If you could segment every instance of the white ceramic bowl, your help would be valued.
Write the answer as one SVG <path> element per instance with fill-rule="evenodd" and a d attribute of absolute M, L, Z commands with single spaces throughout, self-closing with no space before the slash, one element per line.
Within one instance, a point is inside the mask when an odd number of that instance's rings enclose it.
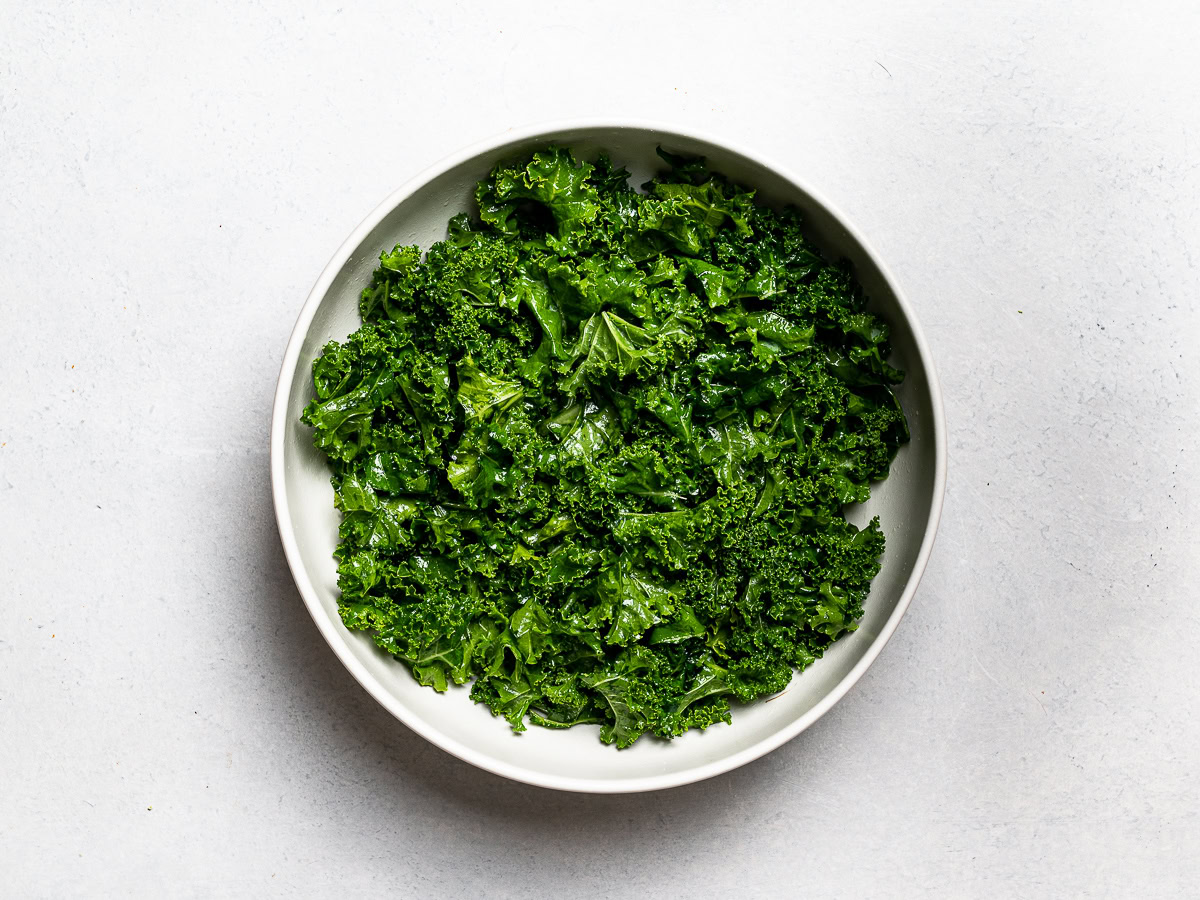
<path fill-rule="evenodd" d="M 274 503 L 284 550 L 299 591 L 323 636 L 354 677 L 389 711 L 424 738 L 476 766 L 513 779 L 551 788 L 590 792 L 627 792 L 660 789 L 696 781 L 733 769 L 783 744 L 813 723 L 849 690 L 880 652 L 910 602 L 931 551 L 945 488 L 945 439 L 940 395 L 927 345 L 901 292 L 873 251 L 846 219 L 800 180 L 749 151 L 686 131 L 647 124 L 586 121 L 512 131 L 453 155 L 397 189 L 353 231 L 322 272 L 301 311 L 284 356 L 272 417 L 271 472 Z M 520 736 L 457 688 L 444 695 L 418 685 L 403 665 L 379 651 L 366 634 L 348 631 L 338 618 L 334 551 L 338 521 L 325 460 L 311 445 L 310 430 L 298 420 L 312 394 L 311 363 L 327 340 L 343 339 L 360 325 L 356 303 L 382 252 L 398 243 L 427 247 L 445 236 L 448 217 L 473 208 L 472 187 L 500 160 L 555 141 L 587 155 L 602 148 L 631 171 L 637 185 L 661 167 L 654 149 L 706 156 L 715 170 L 757 189 L 759 200 L 774 205 L 793 204 L 803 212 L 811 238 L 832 258 L 849 257 L 874 309 L 892 325 L 893 363 L 908 373 L 898 393 L 909 420 L 913 440 L 899 452 L 888 480 L 874 488 L 871 502 L 848 513 L 859 525 L 878 513 L 888 546 L 858 630 L 842 639 L 776 698 L 733 709 L 733 725 L 720 725 L 667 742 L 645 737 L 624 752 L 599 743 L 596 725 L 554 731 L 532 727 Z"/>

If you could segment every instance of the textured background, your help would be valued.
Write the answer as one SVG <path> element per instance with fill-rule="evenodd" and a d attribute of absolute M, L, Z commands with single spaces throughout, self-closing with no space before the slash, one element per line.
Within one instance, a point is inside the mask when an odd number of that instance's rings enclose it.
<path fill-rule="evenodd" d="M 714 3 L 300 5 L 282 2 L 39 5 L 1 0 L 0 33 L 0 865 L 7 896 L 374 894 L 626 896 L 661 891 L 698 896 L 1181 896 L 1200 881 L 1200 651 L 1197 430 L 1200 425 L 1200 210 L 1200 13 L 1194 3 L 764 3 L 733 13 Z M 906 287 L 939 361 L 950 431 L 950 477 L 939 544 L 910 613 L 872 671 L 819 725 L 763 760 L 709 782 L 643 797 L 573 797 L 506 782 L 456 761 L 392 721 L 342 670 L 305 613 L 280 553 L 268 492 L 267 417 L 284 344 L 305 293 L 340 240 L 392 187 L 459 146 L 517 124 L 577 114 L 658 118 L 727 135 L 785 161 L 855 218 Z"/>

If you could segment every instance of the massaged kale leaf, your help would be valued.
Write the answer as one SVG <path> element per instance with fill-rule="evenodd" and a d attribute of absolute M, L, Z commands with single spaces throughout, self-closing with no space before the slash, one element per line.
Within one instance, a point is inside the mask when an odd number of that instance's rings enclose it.
<path fill-rule="evenodd" d="M 316 395 L 302 416 L 329 462 L 341 521 L 337 554 L 341 617 L 348 628 L 369 631 L 382 649 L 408 665 L 419 683 L 438 689 L 471 682 L 471 695 L 521 732 L 529 722 L 554 729 L 595 722 L 602 740 L 625 748 L 647 731 L 665 739 L 730 718 L 730 705 L 779 691 L 859 619 L 885 543 L 877 519 L 861 530 L 845 521 L 843 506 L 865 501 L 909 433 L 892 388 L 903 376 L 888 364 L 888 327 L 871 313 L 847 266 L 825 262 L 804 237 L 797 212 L 757 206 L 752 193 L 707 170 L 703 161 L 660 153 L 669 168 L 637 192 L 607 157 L 584 163 L 563 148 L 551 147 L 495 169 L 477 188 L 478 218 L 453 217 L 446 239 L 428 250 L 402 246 L 384 254 L 359 304 L 363 326 L 342 343 L 330 342 L 312 367 Z"/>

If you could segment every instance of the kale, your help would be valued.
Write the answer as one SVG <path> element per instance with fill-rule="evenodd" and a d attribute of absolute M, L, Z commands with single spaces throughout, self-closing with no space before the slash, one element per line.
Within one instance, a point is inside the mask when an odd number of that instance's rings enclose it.
<path fill-rule="evenodd" d="M 669 168 L 637 192 L 608 158 L 580 162 L 567 149 L 551 147 L 495 169 L 476 189 L 479 217 L 457 216 L 423 259 L 417 246 L 385 252 L 359 303 L 363 326 L 342 343 L 330 342 L 312 367 L 316 395 L 302 416 L 331 465 L 340 525 L 337 556 L 341 618 L 348 628 L 368 630 L 382 649 L 407 664 L 418 681 L 439 690 L 472 681 L 471 696 L 520 732 L 528 722 L 554 729 L 595 722 L 602 740 L 625 748 L 646 732 L 665 739 L 730 718 L 730 704 L 777 692 L 859 620 L 885 544 L 877 518 L 861 531 L 843 518 L 844 505 L 865 501 L 909 433 L 892 388 L 904 376 L 889 364 L 888 327 L 871 313 L 847 265 L 826 262 L 803 236 L 798 213 L 755 205 L 753 193 L 708 170 L 703 161 L 659 153 Z"/>

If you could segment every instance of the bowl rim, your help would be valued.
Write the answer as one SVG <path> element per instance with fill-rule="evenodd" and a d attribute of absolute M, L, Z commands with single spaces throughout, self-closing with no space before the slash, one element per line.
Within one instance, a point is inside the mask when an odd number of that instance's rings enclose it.
<path fill-rule="evenodd" d="M 325 266 L 303 304 L 284 351 L 271 416 L 270 445 L 270 477 L 276 521 L 285 556 L 294 581 L 317 628 L 346 669 L 377 702 L 418 735 L 464 761 L 502 777 L 545 788 L 584 793 L 628 793 L 666 789 L 700 781 L 733 770 L 772 751 L 804 731 L 841 700 L 879 656 L 911 602 L 932 551 L 940 519 L 946 485 L 946 433 L 942 395 L 930 349 L 916 317 L 895 278 L 868 241 L 844 213 L 786 167 L 739 143 L 692 127 L 645 120 L 598 117 L 544 121 L 509 129 L 461 148 L 415 175 L 393 191 L 349 234 Z M 596 779 L 548 774 L 493 758 L 459 742 L 414 713 L 380 683 L 352 653 L 339 620 L 326 614 L 303 562 L 291 520 L 285 481 L 284 443 L 292 385 L 302 346 L 318 307 L 340 270 L 373 229 L 398 205 L 431 180 L 483 153 L 566 131 L 615 130 L 642 131 L 708 143 L 730 151 L 772 171 L 802 191 L 837 221 L 870 259 L 895 298 L 911 330 L 918 356 L 926 375 L 931 402 L 935 460 L 934 482 L 927 524 L 915 562 L 894 610 L 853 668 L 807 712 L 778 731 L 737 752 L 711 762 L 667 774 L 623 779 Z"/>

